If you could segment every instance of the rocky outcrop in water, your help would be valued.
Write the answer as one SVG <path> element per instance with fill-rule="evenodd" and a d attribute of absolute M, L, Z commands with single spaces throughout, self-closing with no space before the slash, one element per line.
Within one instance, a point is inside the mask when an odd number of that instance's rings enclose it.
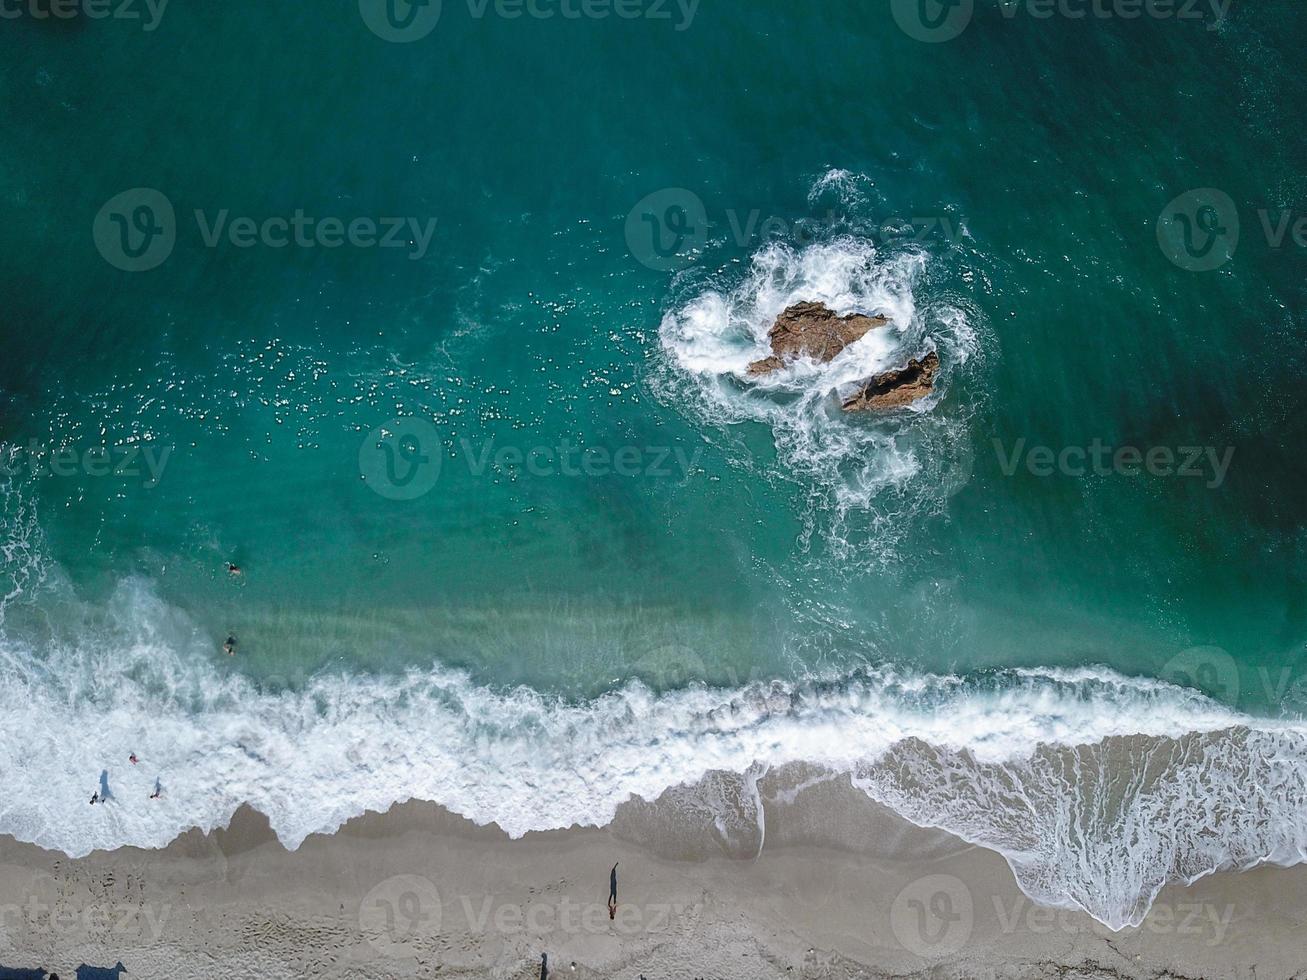
<path fill-rule="evenodd" d="M 828 363 L 843 350 L 874 328 L 886 325 L 889 321 L 887 317 L 852 314 L 840 317 L 820 302 L 803 302 L 790 306 L 779 315 L 767 334 L 773 354 L 748 365 L 748 376 L 765 375 L 779 369 L 789 362 L 805 356 L 821 363 Z"/>
<path fill-rule="evenodd" d="M 921 360 L 910 358 L 906 367 L 877 374 L 868 381 L 860 385 L 857 392 L 842 402 L 843 411 L 887 410 L 907 405 L 931 393 L 940 364 L 937 352 L 931 351 Z"/>
<path fill-rule="evenodd" d="M 746 372 L 752 377 L 766 375 L 801 357 L 807 357 L 819 363 L 828 363 L 847 347 L 873 329 L 888 324 L 888 318 L 854 313 L 839 317 L 821 302 L 801 302 L 788 307 L 778 317 L 767 334 L 773 354 L 749 364 Z M 920 360 L 910 359 L 905 367 L 881 373 L 858 385 L 858 390 L 842 402 L 842 409 L 848 411 L 889 410 L 909 404 L 931 393 L 940 365 L 938 354 L 932 350 Z"/>

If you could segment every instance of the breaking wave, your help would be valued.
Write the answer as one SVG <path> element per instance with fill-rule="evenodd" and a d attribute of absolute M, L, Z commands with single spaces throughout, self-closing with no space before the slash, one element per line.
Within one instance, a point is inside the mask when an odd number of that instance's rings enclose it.
<path fill-rule="evenodd" d="M 1101 670 L 1023 670 L 960 676 L 906 674 L 887 668 L 725 689 L 698 687 L 658 694 L 636 681 L 590 701 L 564 701 L 528 689 L 496 690 L 438 666 L 397 676 L 320 675 L 295 691 L 270 692 L 211 659 L 210 640 L 140 578 L 121 581 L 107 605 L 80 618 L 76 637 L 39 651 L 7 635 L 0 637 L 0 751 L 6 775 L 0 832 L 75 856 L 126 845 L 160 848 L 190 827 L 221 827 L 246 802 L 267 815 L 281 842 L 294 849 L 310 834 L 332 832 L 352 817 L 412 798 L 436 802 L 481 824 L 493 822 L 515 837 L 536 830 L 608 823 L 632 794 L 651 801 L 670 788 L 692 786 L 719 773 L 748 773 L 800 761 L 850 776 L 862 791 L 920 825 L 939 827 L 1005 855 L 1024 890 L 1041 903 L 1082 908 L 1113 928 L 1139 922 L 1164 882 L 1267 861 L 1297 864 L 1307 848 L 1307 725 L 1251 719 L 1187 689 Z M 91 809 L 85 803 L 106 770 L 110 803 Z M 165 793 L 150 801 L 156 777 Z"/>

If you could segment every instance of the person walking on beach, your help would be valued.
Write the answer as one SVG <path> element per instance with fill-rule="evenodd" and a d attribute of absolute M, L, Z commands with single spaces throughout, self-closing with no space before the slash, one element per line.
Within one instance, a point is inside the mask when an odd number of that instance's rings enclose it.
<path fill-rule="evenodd" d="M 615 913 L 617 906 L 617 871 L 618 863 L 615 863 L 610 873 L 610 893 L 608 901 L 608 908 L 610 920 L 615 918 Z"/>

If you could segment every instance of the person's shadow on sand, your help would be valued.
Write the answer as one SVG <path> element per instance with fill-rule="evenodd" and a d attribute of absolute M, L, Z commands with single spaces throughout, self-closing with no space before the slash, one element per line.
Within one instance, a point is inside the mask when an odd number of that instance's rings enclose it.
<path fill-rule="evenodd" d="M 16 968 L 0 965 L 0 980 L 47 980 L 47 971 L 41 968 Z"/>
<path fill-rule="evenodd" d="M 108 776 L 108 770 L 104 769 L 100 776 L 100 783 L 99 798 L 101 802 L 107 801 L 113 797 L 109 787 Z"/>
<path fill-rule="evenodd" d="M 83 964 L 76 969 L 76 980 L 119 980 L 120 974 L 128 972 L 122 963 L 118 962 L 115 967 L 111 968 L 94 967 Z"/>

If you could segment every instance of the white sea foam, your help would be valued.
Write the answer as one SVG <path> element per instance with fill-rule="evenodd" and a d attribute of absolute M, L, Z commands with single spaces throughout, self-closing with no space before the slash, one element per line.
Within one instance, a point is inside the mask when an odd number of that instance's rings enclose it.
<path fill-rule="evenodd" d="M 24 461 L 18 447 L 0 442 L 0 627 L 4 624 L 8 608 L 13 603 L 29 599 L 37 592 L 47 573 L 48 561 L 44 545 L 44 536 L 38 520 L 35 504 L 24 476 Z"/>
<path fill-rule="evenodd" d="M 869 177 L 840 168 L 834 168 L 827 171 L 815 181 L 808 194 L 809 205 L 818 206 L 828 194 L 834 197 L 840 207 L 855 212 L 867 203 L 864 188 L 873 186 Z"/>
<path fill-rule="evenodd" d="M 902 674 L 886 669 L 796 683 L 777 682 L 730 690 L 695 688 L 656 695 L 638 682 L 587 703 L 563 702 L 526 689 L 498 691 L 472 684 L 465 675 L 437 667 L 399 677 L 320 676 L 294 692 L 268 693 L 211 656 L 209 641 L 141 579 L 122 582 L 105 608 L 82 618 L 78 640 L 39 652 L 6 636 L 0 666 L 0 747 L 7 787 L 0 805 L 0 832 L 74 855 L 125 845 L 160 847 L 189 827 L 221 827 L 243 802 L 265 813 L 282 842 L 295 848 L 311 833 L 333 831 L 354 815 L 412 798 L 435 801 L 480 823 L 494 822 L 515 837 L 532 830 L 607 823 L 631 793 L 646 799 L 717 772 L 756 773 L 763 767 L 802 761 L 852 775 L 863 791 L 920 824 L 939 826 L 1006 855 L 1025 890 L 1042 902 L 1081 907 L 1113 927 L 1138 921 L 1162 882 L 1262 861 L 1302 861 L 1307 833 L 1300 802 L 1307 797 L 1307 728 L 1296 722 L 1254 721 L 1188 690 L 1106 671 L 1025 670 L 978 678 Z M 109 804 L 87 807 L 102 770 L 108 770 Z M 166 791 L 160 801 L 147 799 L 157 775 Z"/>
<path fill-rule="evenodd" d="M 1307 797 L 1307 731 L 1302 724 L 1268 725 L 1243 720 L 1239 727 L 1194 731 L 1186 727 L 1198 721 L 1167 698 L 1158 706 L 1168 720 L 1180 725 L 1169 734 L 1086 743 L 1053 741 L 1044 736 L 1024 754 L 995 762 L 958 748 L 937 748 L 917 741 L 896 747 L 892 761 L 863 766 L 853 779 L 859 788 L 919 824 L 944 828 L 965 839 L 998 851 L 1007 858 L 1023 891 L 1044 904 L 1085 910 L 1114 929 L 1141 924 L 1159 890 L 1170 880 L 1191 882 L 1217 870 L 1245 869 L 1264 862 L 1291 866 L 1307 860 L 1307 819 L 1301 805 Z"/>
<path fill-rule="evenodd" d="M 840 235 L 799 248 L 776 242 L 759 249 L 742 279 L 728 268 L 719 284 L 702 288 L 672 305 L 659 328 L 665 360 L 654 384 L 664 400 L 692 413 L 699 424 L 725 431 L 744 423 L 759 423 L 769 428 L 778 458 L 761 476 L 798 482 L 807 494 L 809 532 L 820 530 L 841 557 L 854 549 L 871 559 L 892 556 L 900 536 L 911 530 L 913 517 L 938 511 L 970 474 L 969 418 L 980 401 L 976 385 L 964 385 L 970 392 L 941 407 L 957 380 L 973 372 L 982 352 L 976 315 L 953 301 L 922 303 L 916 292 L 931 260 L 922 248 L 887 250 L 859 237 Z M 888 316 L 889 326 L 871 331 L 824 365 L 803 358 L 764 378 L 748 379 L 747 364 L 770 353 L 767 332 L 778 314 L 791 304 L 804 300 L 822 302 L 839 314 L 855 312 Z M 838 401 L 859 382 L 933 349 L 940 354 L 942 368 L 935 394 L 906 409 L 881 418 L 841 412 Z M 758 469 L 753 455 L 739 449 L 731 455 L 740 466 Z M 828 174 L 818 186 L 838 188 L 852 178 Z"/>

